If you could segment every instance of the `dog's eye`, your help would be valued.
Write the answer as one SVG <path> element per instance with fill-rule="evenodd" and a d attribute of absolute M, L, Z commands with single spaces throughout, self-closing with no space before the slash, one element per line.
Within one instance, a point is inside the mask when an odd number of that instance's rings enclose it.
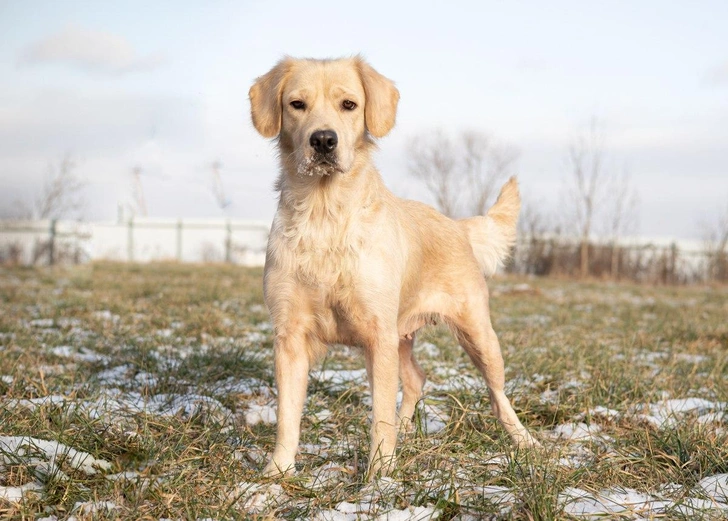
<path fill-rule="evenodd" d="M 300 100 L 294 100 L 290 102 L 290 106 L 297 110 L 302 110 L 306 108 L 306 106 L 304 102 Z"/>
<path fill-rule="evenodd" d="M 350 100 L 344 100 L 342 103 L 342 108 L 348 111 L 352 111 L 353 110 L 357 107 L 356 103 Z"/>

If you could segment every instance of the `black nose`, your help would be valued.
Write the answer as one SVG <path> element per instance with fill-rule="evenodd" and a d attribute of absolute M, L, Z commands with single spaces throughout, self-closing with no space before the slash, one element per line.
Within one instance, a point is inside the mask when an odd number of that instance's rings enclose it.
<path fill-rule="evenodd" d="M 315 150 L 317 152 L 324 154 L 332 152 L 336 148 L 338 141 L 338 137 L 335 131 L 330 130 L 314 131 L 310 137 L 310 144 Z"/>

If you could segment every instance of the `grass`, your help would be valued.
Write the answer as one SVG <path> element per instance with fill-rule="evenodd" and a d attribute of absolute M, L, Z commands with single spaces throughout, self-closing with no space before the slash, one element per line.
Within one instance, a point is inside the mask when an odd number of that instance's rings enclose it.
<path fill-rule="evenodd" d="M 437 519 L 565 519 L 574 514 L 564 494 L 573 487 L 589 493 L 628 489 L 668 502 L 659 514 L 672 519 L 713 519 L 721 514 L 715 510 L 685 510 L 693 497 L 704 498 L 698 486 L 704 478 L 728 472 L 728 436 L 724 406 L 728 401 L 728 294 L 726 288 L 645 286 L 499 278 L 490 283 L 493 321 L 505 355 L 509 395 L 522 420 L 546 445 L 542 452 L 516 452 L 491 414 L 488 398 L 470 362 L 446 330 L 433 327 L 420 336 L 417 351 L 430 383 L 412 429 L 399 440 L 397 468 L 391 478 L 366 483 L 369 396 L 364 377 L 342 383 L 313 376 L 302 426 L 302 446 L 296 476 L 276 481 L 263 480 L 259 473 L 274 443 L 275 424 L 251 421 L 250 411 L 273 404 L 271 330 L 262 300 L 261 270 L 226 266 L 94 264 L 67 268 L 0 270 L 0 436 L 26 436 L 55 441 L 111 464 L 87 473 L 66 454 L 47 464 L 48 456 L 0 452 L 0 487 L 39 482 L 43 490 L 27 493 L 21 501 L 0 500 L 0 518 L 13 520 L 47 517 L 86 519 L 298 519 L 330 516 L 344 501 L 376 513 L 427 506 Z M 325 369 L 362 369 L 364 360 L 355 350 L 336 345 L 324 362 Z M 687 412 L 659 409 L 666 399 L 704 399 L 703 406 Z M 579 440 L 559 438 L 557 434 L 581 421 L 592 431 Z M 596 407 L 616 411 L 609 416 Z"/>

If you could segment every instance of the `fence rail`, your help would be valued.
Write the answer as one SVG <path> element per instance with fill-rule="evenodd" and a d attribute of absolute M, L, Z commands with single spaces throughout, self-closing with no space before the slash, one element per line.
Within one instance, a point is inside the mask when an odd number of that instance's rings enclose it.
<path fill-rule="evenodd" d="M 94 260 L 138 261 L 175 260 L 182 262 L 203 262 L 222 261 L 244 265 L 256 266 L 263 264 L 270 225 L 261 221 L 176 219 L 172 220 L 146 219 L 131 219 L 123 222 L 101 222 L 89 223 L 49 220 L 32 221 L 0 220 L 0 262 L 28 265 L 39 264 L 76 263 Z"/>
<path fill-rule="evenodd" d="M 160 260 L 176 260 L 182 262 L 226 262 L 257 267 L 264 263 L 269 224 L 261 221 L 170 219 L 132 219 L 124 222 L 102 222 L 88 223 L 50 220 L 32 221 L 0 220 L 0 263 L 33 264 L 77 263 L 93 260 L 110 260 L 140 262 Z M 616 244 L 593 242 L 589 244 L 589 275 L 594 277 L 669 284 L 715 281 L 728 282 L 728 252 L 716 250 L 698 241 L 671 241 L 634 238 Z M 542 236 L 530 237 L 521 235 L 508 270 L 517 273 L 538 275 L 577 276 L 580 272 L 580 245 L 576 240 L 561 236 Z"/>

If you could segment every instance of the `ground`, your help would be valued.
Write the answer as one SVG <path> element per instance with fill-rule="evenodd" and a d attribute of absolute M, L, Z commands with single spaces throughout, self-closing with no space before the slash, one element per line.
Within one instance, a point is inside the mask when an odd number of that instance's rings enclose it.
<path fill-rule="evenodd" d="M 516 451 L 492 416 L 484 385 L 448 331 L 433 327 L 420 336 L 416 352 L 429 378 L 413 430 L 400 436 L 397 468 L 390 478 L 366 481 L 370 398 L 359 352 L 336 345 L 310 380 L 297 474 L 282 480 L 265 480 L 259 474 L 274 443 L 275 419 L 270 323 L 262 301 L 261 270 L 224 266 L 96 264 L 56 269 L 0 269 L 0 516 L 4 519 L 215 519 L 264 518 L 336 520 L 379 519 L 563 519 L 622 518 L 717 519 L 728 514 L 728 288 L 658 287 L 499 277 L 490 282 L 493 320 L 505 354 L 509 395 L 522 421 L 545 445 L 542 451 Z"/>

